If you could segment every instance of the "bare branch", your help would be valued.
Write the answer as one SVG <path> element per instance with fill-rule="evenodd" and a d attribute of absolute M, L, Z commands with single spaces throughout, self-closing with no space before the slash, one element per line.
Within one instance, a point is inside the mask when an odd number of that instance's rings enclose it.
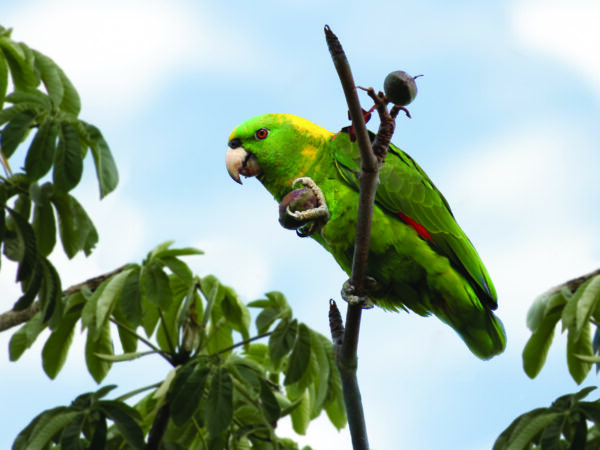
<path fill-rule="evenodd" d="M 21 311 L 8 311 L 0 315 L 0 332 L 2 332 L 26 322 L 29 320 L 39 312 L 40 308 L 39 302 L 35 302 L 29 307 Z M 66 297 L 80 291 L 83 287 L 87 286 L 92 292 L 96 290 L 101 283 L 126 269 L 130 265 L 126 264 L 109 272 L 89 279 L 81 283 L 79 283 L 68 288 L 62 292 L 62 297 Z"/>

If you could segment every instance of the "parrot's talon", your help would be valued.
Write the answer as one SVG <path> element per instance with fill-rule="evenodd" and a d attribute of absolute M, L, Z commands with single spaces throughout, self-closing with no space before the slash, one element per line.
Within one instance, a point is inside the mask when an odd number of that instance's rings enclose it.
<path fill-rule="evenodd" d="M 318 223 L 316 222 L 312 222 L 308 224 L 301 227 L 296 230 L 297 236 L 303 238 L 312 236 L 317 230 L 318 228 Z"/>
<path fill-rule="evenodd" d="M 374 307 L 374 303 L 370 299 L 368 296 L 358 296 L 354 295 L 355 290 L 354 286 L 350 282 L 348 279 L 342 286 L 341 295 L 342 299 L 346 301 L 350 305 L 357 305 L 364 309 L 371 309 Z"/>
<path fill-rule="evenodd" d="M 294 180 L 292 184 L 292 187 L 298 183 L 300 183 L 313 192 L 317 200 L 317 207 L 302 211 L 291 211 L 288 206 L 287 212 L 290 216 L 299 221 L 313 220 L 317 220 L 325 224 L 330 218 L 330 214 L 323 192 L 313 180 L 309 177 L 301 177 Z"/>

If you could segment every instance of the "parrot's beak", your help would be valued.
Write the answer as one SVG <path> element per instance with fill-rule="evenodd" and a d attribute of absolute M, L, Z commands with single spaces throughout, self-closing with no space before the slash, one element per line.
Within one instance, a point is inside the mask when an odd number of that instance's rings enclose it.
<path fill-rule="evenodd" d="M 248 152 L 241 146 L 233 147 L 230 145 L 227 150 L 225 158 L 226 166 L 228 172 L 232 179 L 241 185 L 242 183 L 240 176 L 241 175 L 248 177 L 259 175 L 262 171 L 259 165 L 256 157 L 252 153 Z"/>

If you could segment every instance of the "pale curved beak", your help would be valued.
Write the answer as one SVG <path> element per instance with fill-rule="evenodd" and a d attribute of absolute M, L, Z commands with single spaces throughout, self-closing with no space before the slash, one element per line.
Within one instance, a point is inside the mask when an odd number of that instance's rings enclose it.
<path fill-rule="evenodd" d="M 225 159 L 227 171 L 233 180 L 242 185 L 242 183 L 240 175 L 247 177 L 255 176 L 261 174 L 261 169 L 255 156 L 247 151 L 242 147 L 233 148 L 229 146 L 226 152 Z"/>

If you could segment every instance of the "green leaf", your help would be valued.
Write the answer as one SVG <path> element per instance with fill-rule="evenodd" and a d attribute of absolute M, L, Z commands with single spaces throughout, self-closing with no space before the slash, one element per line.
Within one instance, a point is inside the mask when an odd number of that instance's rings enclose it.
<path fill-rule="evenodd" d="M 153 334 L 160 317 L 159 314 L 158 307 L 148 301 L 145 297 L 142 301 L 142 306 L 143 314 L 141 323 L 148 338 Z"/>
<path fill-rule="evenodd" d="M 248 310 L 244 304 L 241 301 L 238 295 L 230 288 L 224 285 L 223 287 L 225 295 L 221 303 L 221 309 L 230 326 L 235 330 L 242 334 L 242 338 L 246 341 L 249 337 L 250 315 Z"/>
<path fill-rule="evenodd" d="M 591 369 L 592 365 L 589 363 L 577 357 L 576 355 L 589 356 L 593 356 L 591 336 L 591 326 L 588 321 L 583 327 L 578 339 L 575 338 L 576 333 L 570 328 L 567 337 L 567 361 L 569 372 L 574 380 L 579 384 L 582 383 Z"/>
<path fill-rule="evenodd" d="M 195 413 L 204 395 L 205 387 L 208 376 L 210 372 L 210 366 L 207 365 L 205 360 L 193 361 L 180 369 L 179 370 L 171 386 L 169 395 L 171 404 L 171 417 L 175 425 L 180 426 L 184 425 Z"/>
<path fill-rule="evenodd" d="M 224 368 L 220 367 L 215 370 L 212 376 L 207 400 L 204 406 L 204 417 L 207 428 L 211 436 L 216 436 L 228 428 L 233 418 L 233 381 L 229 372 Z"/>
<path fill-rule="evenodd" d="M 54 266 L 44 257 L 39 257 L 39 263 L 42 269 L 42 279 L 39 294 L 40 307 L 44 314 L 43 319 L 45 322 L 53 318 L 49 325 L 53 329 L 55 325 L 54 320 L 59 320 L 62 313 L 61 308 L 62 305 L 61 300 L 62 287 L 60 278 Z"/>
<path fill-rule="evenodd" d="M 52 166 L 54 159 L 56 148 L 58 132 L 58 125 L 52 116 L 46 116 L 46 118 L 42 121 L 38 130 L 33 139 L 28 151 L 25 161 L 25 171 L 32 181 L 39 179 L 49 172 Z"/>
<path fill-rule="evenodd" d="M 334 426 L 339 430 L 345 426 L 347 420 L 342 388 L 341 379 L 338 371 L 333 360 L 333 354 L 329 352 L 328 356 L 330 364 L 330 372 L 328 393 L 328 397 L 325 404 L 325 408 L 327 415 Z"/>
<path fill-rule="evenodd" d="M 544 450 L 561 450 L 560 440 L 564 425 L 567 419 L 567 415 L 561 414 L 554 419 L 543 431 L 541 438 L 540 444 Z"/>
<path fill-rule="evenodd" d="M 100 359 L 104 361 L 113 362 L 121 362 L 130 361 L 145 356 L 158 353 L 157 351 L 152 350 L 144 352 L 132 352 L 115 355 L 105 354 L 96 353 L 96 356 Z"/>
<path fill-rule="evenodd" d="M 95 291 L 87 299 L 83 307 L 81 316 L 82 322 L 82 329 L 89 328 L 93 334 L 97 322 L 96 320 L 97 302 L 102 292 L 106 287 L 108 283 L 106 282 L 101 283 Z M 93 338 L 95 340 L 97 337 L 97 333 Z"/>
<path fill-rule="evenodd" d="M 99 183 L 100 197 L 103 198 L 115 189 L 118 183 L 119 179 L 117 167 L 109 148 L 109 147 L 101 133 L 95 126 L 82 122 L 89 136 L 90 140 L 89 144 L 92 154 L 96 170 L 97 178 Z"/>
<path fill-rule="evenodd" d="M 25 138 L 29 131 L 31 125 L 36 116 L 35 112 L 28 110 L 21 112 L 11 119 L 10 121 L 3 129 L 0 133 L 2 148 L 2 150 L 6 158 L 10 158 L 19 145 Z"/>
<path fill-rule="evenodd" d="M 80 412 L 67 425 L 64 429 L 61 436 L 60 445 L 61 450 L 81 450 L 81 443 L 80 438 L 84 423 L 86 418 L 86 413 Z"/>
<path fill-rule="evenodd" d="M 34 433 L 28 443 L 27 448 L 29 450 L 40 450 L 44 449 L 51 439 L 77 417 L 81 412 L 65 410 L 53 415 L 45 421 L 39 423 Z"/>
<path fill-rule="evenodd" d="M 29 279 L 25 284 L 25 292 L 17 301 L 13 306 L 13 311 L 20 311 L 25 309 L 32 304 L 37 295 L 40 291 L 43 277 L 41 264 L 38 262 L 34 267 L 33 273 Z"/>
<path fill-rule="evenodd" d="M 269 339 L 269 353 L 272 360 L 276 361 L 280 359 L 291 351 L 294 345 L 298 331 L 298 323 L 296 319 L 290 321 L 289 319 L 282 319 L 274 329 Z"/>
<path fill-rule="evenodd" d="M 281 414 L 281 409 L 279 404 L 269 384 L 263 379 L 259 377 L 260 383 L 260 398 L 266 419 L 270 422 L 273 422 L 278 420 Z"/>
<path fill-rule="evenodd" d="M 19 359 L 26 349 L 30 348 L 45 327 L 42 321 L 42 317 L 41 313 L 38 313 L 27 322 L 16 332 L 12 336 L 9 343 L 9 357 L 10 361 L 16 361 Z"/>
<path fill-rule="evenodd" d="M 95 340 L 91 338 L 91 334 L 89 330 L 88 331 L 85 350 L 86 362 L 88 371 L 97 383 L 100 383 L 105 377 L 109 371 L 113 363 L 98 358 L 97 354 L 113 355 L 114 353 L 110 329 L 110 324 L 108 321 L 100 331 L 99 337 Z"/>
<path fill-rule="evenodd" d="M 291 412 L 291 416 L 292 426 L 295 432 L 301 435 L 305 435 L 310 421 L 310 411 L 311 407 L 308 395 L 306 391 L 301 398 L 299 405 Z"/>
<path fill-rule="evenodd" d="M 64 93 L 64 87 L 57 66 L 53 60 L 39 52 L 33 49 L 33 53 L 35 57 L 35 61 L 40 71 L 41 80 L 43 81 L 49 96 L 55 105 L 58 106 L 62 101 Z"/>
<path fill-rule="evenodd" d="M 62 101 L 60 105 L 60 109 L 73 115 L 77 117 L 81 109 L 81 105 L 79 96 L 76 90 L 71 82 L 61 69 L 57 65 L 57 70 L 63 86 L 63 96 Z"/>
<path fill-rule="evenodd" d="M 121 272 L 115 275 L 107 281 L 106 287 L 101 291 L 96 304 L 96 328 L 99 330 L 103 328 L 109 319 L 117 299 L 121 293 L 128 277 L 132 271 L 129 269 Z"/>
<path fill-rule="evenodd" d="M 53 179 L 55 188 L 60 192 L 68 192 L 74 188 L 80 182 L 83 171 L 83 166 L 82 151 L 78 135 L 76 129 L 68 121 L 63 121 L 61 124 L 58 144 L 56 148 L 54 160 Z"/>
<path fill-rule="evenodd" d="M 23 50 L 15 43 L 6 38 L 0 38 L 0 50 L 4 55 L 10 69 L 12 80 L 16 90 L 27 91 L 36 87 L 38 82 L 32 67 L 26 60 Z"/>
<path fill-rule="evenodd" d="M 515 434 L 506 448 L 508 450 L 521 450 L 527 447 L 536 436 L 558 417 L 562 416 L 562 413 L 554 413 L 549 411 L 544 414 L 539 414 L 532 417 L 531 418 L 522 416 L 523 418 L 523 423 L 518 430 L 515 430 Z"/>
<path fill-rule="evenodd" d="M 591 278 L 581 285 L 579 289 L 568 298 L 566 306 L 564 308 L 562 315 L 562 323 L 563 325 L 562 330 L 570 329 L 576 327 L 576 318 L 578 306 L 579 301 L 586 287 L 590 284 Z"/>
<path fill-rule="evenodd" d="M 274 308 L 268 307 L 262 310 L 257 317 L 255 321 L 256 327 L 259 334 L 263 334 L 267 332 L 269 328 L 273 323 L 276 320 L 281 317 L 279 311 Z"/>
<path fill-rule="evenodd" d="M 117 324 L 117 329 L 122 348 L 124 352 L 130 354 L 136 352 L 138 343 L 138 338 L 133 334 L 123 327 Z"/>
<path fill-rule="evenodd" d="M 144 434 L 138 422 L 140 418 L 136 410 L 122 402 L 116 401 L 101 401 L 99 404 L 99 408 L 112 420 L 127 442 L 130 445 L 134 448 L 139 449 L 144 448 Z"/>
<path fill-rule="evenodd" d="M 579 402 L 577 405 L 577 409 L 583 413 L 587 418 L 589 420 L 593 421 L 596 426 L 600 426 L 600 404 L 597 402 Z"/>
<path fill-rule="evenodd" d="M 107 438 L 107 422 L 103 414 L 96 423 L 96 427 L 91 437 L 91 441 L 90 443 L 89 450 L 103 449 L 107 448 L 106 444 Z"/>
<path fill-rule="evenodd" d="M 44 345 L 42 352 L 42 361 L 43 369 L 50 379 L 54 379 L 63 367 L 67 357 L 69 349 L 73 339 L 74 329 L 76 323 L 80 317 L 80 312 L 72 312 L 64 316 L 58 327 L 54 330 Z"/>
<path fill-rule="evenodd" d="M 230 348 L 233 344 L 233 338 L 231 329 L 227 324 L 225 319 L 222 317 L 218 320 L 213 319 L 210 329 L 210 332 L 206 341 L 206 349 L 209 354 L 217 354 L 221 352 L 225 349 Z M 214 312 L 217 308 L 213 308 Z"/>
<path fill-rule="evenodd" d="M 68 257 L 73 258 L 81 249 L 88 257 L 98 241 L 98 234 L 92 222 L 83 208 L 75 198 L 67 194 L 60 194 L 55 192 L 51 199 L 58 215 L 59 229 L 63 248 Z"/>
<path fill-rule="evenodd" d="M 576 450 L 578 449 L 582 449 L 587 447 L 586 443 L 587 439 L 588 430 L 585 416 L 581 414 L 574 414 L 575 417 L 579 416 L 575 426 L 575 431 L 573 437 L 571 441 L 571 445 L 570 449 Z"/>
<path fill-rule="evenodd" d="M 27 92 L 21 91 L 15 91 L 6 97 L 6 101 L 15 105 L 29 105 L 27 109 L 41 113 L 46 112 L 52 108 L 51 101 L 47 95 L 39 90 L 34 89 Z"/>
<path fill-rule="evenodd" d="M 561 311 L 556 311 L 545 317 L 532 334 L 527 343 L 523 351 L 523 367 L 525 372 L 530 378 L 534 378 L 538 375 L 544 364 L 553 339 L 556 326 L 561 317 Z"/>
<path fill-rule="evenodd" d="M 7 207 L 7 209 L 14 224 L 18 237 L 23 243 L 24 252 L 19 261 L 19 265 L 17 273 L 17 281 L 22 281 L 28 278 L 32 273 L 38 257 L 36 240 L 34 230 L 27 220 L 15 211 Z"/>
<path fill-rule="evenodd" d="M 129 274 L 126 280 L 120 295 L 119 302 L 120 309 L 127 321 L 134 327 L 136 327 L 140 324 L 142 315 L 142 302 L 140 282 L 140 267 L 135 267 Z"/>
<path fill-rule="evenodd" d="M 160 258 L 173 257 L 188 256 L 199 255 L 203 255 L 204 253 L 203 251 L 192 247 L 186 247 L 184 248 L 167 248 L 161 249 L 155 253 L 154 257 Z M 173 244 L 170 240 L 169 245 Z"/>
<path fill-rule="evenodd" d="M 172 292 L 170 286 L 169 279 L 162 267 L 156 262 L 152 261 L 142 267 L 141 277 L 142 283 L 142 293 L 151 303 L 164 310 L 168 309 L 172 300 Z"/>
<path fill-rule="evenodd" d="M 7 62 L 1 51 L 0 54 L 0 109 L 3 107 L 5 99 L 8 86 L 8 75 L 9 71 Z"/>
<path fill-rule="evenodd" d="M 311 349 L 311 340 L 310 329 L 305 324 L 301 323 L 299 327 L 298 335 L 291 354 L 284 383 L 287 386 L 300 380 L 308 367 L 310 361 Z"/>
<path fill-rule="evenodd" d="M 42 255 L 47 257 L 52 251 L 56 244 L 56 225 L 54 211 L 49 200 L 53 192 L 51 183 L 46 183 L 40 187 L 36 184 L 32 184 L 30 190 L 31 196 L 35 203 L 33 213 L 32 225 L 36 238 L 38 252 Z"/>
<path fill-rule="evenodd" d="M 591 278 L 589 284 L 582 285 L 578 290 L 581 289 L 582 293 L 578 303 L 576 312 L 575 339 L 578 340 L 580 336 L 585 324 L 588 323 L 600 299 L 600 274 L 598 276 Z"/>
<path fill-rule="evenodd" d="M 188 285 L 193 282 L 193 274 L 191 270 L 187 264 L 177 258 L 173 257 L 163 257 L 159 259 L 165 266 L 169 268 L 171 272 L 177 276 Z"/>
<path fill-rule="evenodd" d="M 316 378 L 314 382 L 315 397 L 312 403 L 311 418 L 319 415 L 328 398 L 329 390 L 330 376 L 332 368 L 330 364 L 330 356 L 332 352 L 332 346 L 329 340 L 315 331 L 311 330 L 311 349 L 317 363 L 318 368 Z"/>

